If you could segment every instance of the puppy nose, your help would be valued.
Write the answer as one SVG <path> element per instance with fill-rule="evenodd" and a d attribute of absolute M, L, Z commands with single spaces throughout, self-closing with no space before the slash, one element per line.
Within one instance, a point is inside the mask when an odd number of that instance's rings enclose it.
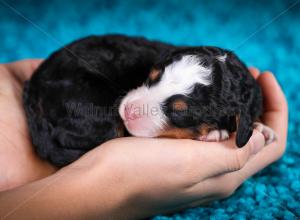
<path fill-rule="evenodd" d="M 134 120 L 140 118 L 141 118 L 141 114 L 140 116 L 139 111 L 137 111 L 135 106 L 131 104 L 132 105 L 126 105 L 125 108 L 125 119 L 128 120 Z"/>

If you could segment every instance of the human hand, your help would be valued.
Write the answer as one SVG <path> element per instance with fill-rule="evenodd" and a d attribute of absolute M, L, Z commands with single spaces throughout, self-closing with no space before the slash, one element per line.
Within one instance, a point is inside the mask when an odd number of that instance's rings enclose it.
<path fill-rule="evenodd" d="M 122 173 L 132 173 L 131 179 L 142 182 L 140 189 L 136 194 L 137 201 L 134 207 L 141 216 L 167 212 L 189 207 L 197 206 L 219 198 L 227 197 L 233 193 L 246 179 L 262 169 L 282 156 L 285 150 L 286 145 L 288 114 L 287 103 L 284 95 L 273 74 L 266 72 L 260 75 L 258 70 L 250 67 L 250 71 L 257 80 L 262 88 L 264 99 L 264 113 L 262 117 L 262 122 L 273 129 L 277 135 L 277 140 L 263 148 L 263 141 L 260 134 L 254 133 L 249 143 L 243 149 L 236 149 L 233 136 L 227 141 L 219 143 L 196 143 L 192 141 L 183 142 L 178 140 L 173 143 L 168 142 L 172 140 L 157 140 L 157 142 L 153 147 L 151 142 L 143 143 L 146 140 L 126 140 L 127 145 L 119 139 L 119 147 L 111 141 L 117 152 L 113 153 L 117 156 L 119 151 L 124 152 L 119 156 L 124 158 L 125 162 L 120 162 L 119 166 L 121 170 L 125 169 Z M 132 154 L 136 156 L 131 160 L 127 153 L 128 148 L 132 149 Z M 143 156 L 138 153 L 143 152 L 146 147 L 150 150 Z M 125 164 L 131 165 L 127 172 Z M 134 177 L 134 173 L 138 173 L 137 177 Z"/>
<path fill-rule="evenodd" d="M 280 158 L 284 154 L 286 147 L 287 138 L 288 120 L 288 107 L 286 99 L 284 94 L 274 76 L 270 71 L 266 71 L 261 74 L 257 68 L 248 68 L 254 77 L 260 85 L 262 89 L 264 100 L 264 112 L 260 120 L 266 125 L 273 129 L 276 135 L 276 139 L 277 140 L 266 146 L 259 152 L 251 157 L 244 166 L 239 170 L 235 172 L 228 173 L 220 176 L 220 179 L 225 182 L 233 182 L 232 186 L 228 188 L 228 195 L 234 192 L 236 188 L 242 184 L 246 179 L 258 172 L 270 164 L 274 162 Z M 190 205 L 190 207 L 201 205 L 201 202 Z"/>
<path fill-rule="evenodd" d="M 224 181 L 220 176 L 240 169 L 254 153 L 262 149 L 265 143 L 264 136 L 260 133 L 255 131 L 248 144 L 239 150 L 235 145 L 235 137 L 223 142 L 201 142 L 190 140 L 138 138 L 132 137 L 115 139 L 107 142 L 87 153 L 78 160 L 46 178 L 0 194 L 0 217 L 15 219 L 23 218 L 28 219 L 83 219 L 138 219 L 168 212 L 172 212 L 196 203 L 209 201 L 213 199 L 222 198 L 232 192 L 237 180 Z"/>
<path fill-rule="evenodd" d="M 265 112 L 262 119 L 264 123 L 273 129 L 277 134 L 277 140 L 273 143 L 264 147 L 265 140 L 262 134 L 255 130 L 247 145 L 242 148 L 235 147 L 235 138 L 233 134 L 229 140 L 221 142 L 201 142 L 189 140 L 135 138 L 120 138 L 109 141 L 89 152 L 75 162 L 46 178 L 2 194 L 0 198 L 0 203 L 5 200 L 5 206 L 0 207 L 0 215 L 14 217 L 58 218 L 71 219 L 77 218 L 102 219 L 132 219 L 143 218 L 162 213 L 172 212 L 189 207 L 197 206 L 210 201 L 229 196 L 247 178 L 277 159 L 283 154 L 286 143 L 287 121 L 287 105 L 283 94 L 274 77 L 269 72 L 259 75 L 257 70 L 253 69 L 251 71 L 262 87 L 265 100 Z M 16 208 L 16 201 L 27 201 L 20 205 Z M 10 212 L 13 208 L 14 212 Z"/>
<path fill-rule="evenodd" d="M 29 79 L 36 67 L 40 64 L 41 60 L 24 60 L 16 62 L 0 65 L 0 144 L 1 142 L 0 151 L 0 191 L 19 186 L 43 177 L 49 175 L 54 172 L 54 168 L 47 163 L 39 159 L 34 152 L 33 147 L 30 141 L 25 114 L 23 108 L 22 99 L 23 85 L 25 80 Z"/>

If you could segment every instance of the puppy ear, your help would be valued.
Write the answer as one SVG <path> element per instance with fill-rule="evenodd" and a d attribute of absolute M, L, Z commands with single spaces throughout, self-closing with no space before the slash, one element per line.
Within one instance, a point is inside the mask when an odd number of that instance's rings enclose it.
<path fill-rule="evenodd" d="M 247 112 L 241 112 L 241 113 L 237 119 L 237 128 L 236 141 L 236 145 L 240 148 L 247 144 L 253 132 L 252 122 L 251 117 Z"/>

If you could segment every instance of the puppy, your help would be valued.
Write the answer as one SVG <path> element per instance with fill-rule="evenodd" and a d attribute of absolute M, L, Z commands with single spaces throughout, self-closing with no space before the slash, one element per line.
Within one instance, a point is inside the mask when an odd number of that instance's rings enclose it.
<path fill-rule="evenodd" d="M 227 139 L 231 132 L 237 131 L 236 140 L 236 145 L 240 147 L 244 146 L 251 137 L 254 127 L 256 127 L 265 135 L 267 143 L 273 142 L 275 136 L 274 132 L 269 128 L 257 122 L 262 112 L 262 96 L 260 88 L 242 61 L 233 53 L 229 51 L 215 47 L 186 47 L 174 51 L 164 57 L 154 66 L 145 83 L 141 86 L 129 92 L 122 101 L 119 108 L 119 113 L 129 133 L 135 136 L 150 137 L 189 138 L 204 141 L 219 141 Z"/>
<path fill-rule="evenodd" d="M 128 37 L 120 35 L 107 35 L 101 37 L 93 36 L 74 42 L 54 53 L 37 69 L 30 80 L 26 84 L 24 90 L 24 105 L 33 144 L 39 156 L 49 161 L 58 167 L 64 166 L 79 158 L 82 154 L 108 140 L 128 135 L 127 131 L 133 136 L 150 137 L 188 138 L 206 141 L 217 141 L 227 139 L 230 132 L 237 131 L 236 141 L 237 146 L 241 147 L 246 144 L 252 134 L 254 123 L 262 112 L 262 100 L 260 88 L 245 66 L 232 52 L 213 47 L 179 47 L 135 37 Z M 258 124 L 260 129 L 264 131 L 269 143 L 274 139 L 274 133 L 264 125 Z"/>

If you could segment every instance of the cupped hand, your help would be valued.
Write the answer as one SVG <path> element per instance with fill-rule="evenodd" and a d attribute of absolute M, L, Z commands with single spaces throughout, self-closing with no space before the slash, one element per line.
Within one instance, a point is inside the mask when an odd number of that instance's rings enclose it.
<path fill-rule="evenodd" d="M 106 175 L 102 171 L 98 182 L 107 175 L 113 183 L 117 183 L 110 198 L 113 199 L 115 194 L 122 198 L 127 198 L 119 210 L 109 214 L 117 218 L 143 218 L 157 214 L 173 212 L 184 208 L 196 206 L 231 195 L 246 179 L 276 160 L 282 156 L 285 150 L 287 134 L 287 104 L 283 93 L 274 76 L 269 71 L 261 74 L 253 67 L 250 71 L 262 87 L 264 98 L 264 107 L 265 111 L 262 117 L 262 122 L 273 129 L 278 136 L 276 141 L 266 146 L 264 136 L 256 130 L 247 145 L 240 149 L 235 146 L 235 134 L 231 135 L 229 140 L 221 142 L 200 142 L 192 140 L 155 139 L 135 138 L 120 138 L 105 143 L 100 147 L 88 153 L 78 161 L 71 165 L 77 167 L 94 167 L 93 173 L 97 175 L 100 164 L 106 164 Z M 93 192 L 101 197 L 102 189 L 92 185 Z M 93 204 L 98 204 L 95 200 Z"/>
<path fill-rule="evenodd" d="M 36 67 L 40 64 L 41 60 L 26 60 L 22 61 L 0 65 L 0 175 L 0 191 L 22 185 L 53 173 L 55 169 L 45 162 L 39 159 L 34 152 L 29 135 L 25 116 L 22 104 L 22 94 L 24 82 L 26 80 L 30 77 Z"/>
<path fill-rule="evenodd" d="M 277 140 L 271 144 L 265 146 L 264 136 L 256 130 L 247 145 L 240 149 L 235 146 L 235 138 L 234 133 L 228 141 L 218 142 L 204 142 L 189 140 L 133 138 L 135 137 L 114 139 L 87 153 L 83 157 L 52 175 L 55 169 L 35 155 L 30 142 L 23 110 L 21 97 L 24 80 L 28 79 L 36 65 L 40 61 L 23 61 L 0 66 L 0 127 L 1 131 L 0 164 L 1 177 L 0 186 L 10 188 L 50 175 L 46 178 L 1 194 L 0 201 L 4 206 L 0 207 L 0 217 L 2 212 L 7 216 L 51 218 L 78 219 L 82 218 L 95 219 L 132 219 L 143 218 L 158 214 L 173 212 L 184 208 L 196 206 L 214 200 L 228 196 L 249 177 L 281 157 L 285 150 L 287 133 L 287 103 L 279 85 L 273 75 L 268 72 L 261 74 L 252 67 L 251 72 L 257 79 L 263 90 L 265 109 L 262 119 L 263 123 L 272 128 L 277 134 Z M 26 201 L 21 205 L 15 206 L 21 201 Z"/>

